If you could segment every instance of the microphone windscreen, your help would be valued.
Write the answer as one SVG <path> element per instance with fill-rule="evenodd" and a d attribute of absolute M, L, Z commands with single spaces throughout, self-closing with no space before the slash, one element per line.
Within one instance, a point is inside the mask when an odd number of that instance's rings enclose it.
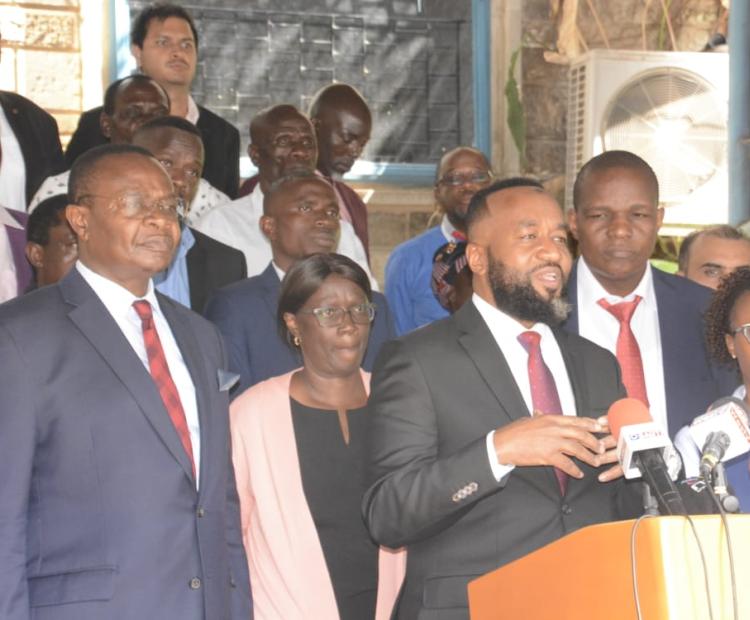
<path fill-rule="evenodd" d="M 633 398 L 625 398 L 617 401 L 610 406 L 607 415 L 610 431 L 614 438 L 618 441 L 622 427 L 631 425 L 651 422 L 652 418 L 646 405 L 640 400 Z"/>

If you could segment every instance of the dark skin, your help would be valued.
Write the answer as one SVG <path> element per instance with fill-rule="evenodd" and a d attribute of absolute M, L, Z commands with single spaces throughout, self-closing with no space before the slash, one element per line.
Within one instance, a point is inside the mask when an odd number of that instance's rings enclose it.
<path fill-rule="evenodd" d="M 458 230 L 465 233 L 466 229 L 464 220 L 471 197 L 480 189 L 485 188 L 490 182 L 489 178 L 486 182 L 480 183 L 467 182 L 455 187 L 445 183 L 445 177 L 456 176 L 468 179 L 473 175 L 490 172 L 490 166 L 483 154 L 475 149 L 464 147 L 459 147 L 445 154 L 439 163 L 438 180 L 434 188 L 434 195 L 438 204 L 447 216 L 452 225 Z"/>
<path fill-rule="evenodd" d="M 349 171 L 364 149 L 370 138 L 372 127 L 372 121 L 370 111 L 358 95 L 348 88 L 331 88 L 321 104 L 315 117 L 311 118 L 316 134 L 319 150 L 317 168 L 323 175 L 340 177 Z"/>
<path fill-rule="evenodd" d="M 563 213 L 556 201 L 548 194 L 528 187 L 518 187 L 495 192 L 488 197 L 489 214 L 475 224 L 470 231 L 466 254 L 473 276 L 473 290 L 488 303 L 496 307 L 489 276 L 490 255 L 502 263 L 515 277 L 526 276 L 539 296 L 547 300 L 560 297 L 571 268 L 572 260 L 567 245 L 567 235 Z M 495 429 L 494 445 L 499 463 L 520 466 L 554 466 L 575 478 L 582 478 L 584 474 L 572 459 L 576 458 L 594 467 L 616 462 L 615 440 L 608 432 L 606 415 L 596 420 L 584 416 L 558 415 L 534 415 Z M 622 476 L 619 464 L 599 474 L 598 480 L 605 482 Z M 528 329 L 534 323 L 521 317 L 513 317 Z M 606 433 L 605 438 L 596 437 L 601 433 Z"/>
<path fill-rule="evenodd" d="M 114 103 L 114 110 L 111 116 L 102 111 L 100 118 L 100 126 L 103 134 L 112 144 L 126 144 L 131 142 L 137 129 L 152 119 L 168 115 L 170 103 L 165 90 L 156 81 L 148 81 L 127 79 L 120 84 L 117 90 Z"/>
<path fill-rule="evenodd" d="M 78 249 L 76 237 L 65 219 L 64 214 L 60 214 L 56 225 L 52 226 L 49 230 L 49 239 L 45 246 L 31 241 L 27 242 L 25 250 L 27 258 L 34 268 L 36 284 L 40 287 L 56 283 L 70 271 L 78 257 Z"/>
<path fill-rule="evenodd" d="M 303 368 L 292 376 L 290 387 L 290 397 L 309 407 L 338 410 L 344 441 L 349 442 L 347 411 L 363 407 L 367 401 L 367 394 L 359 369 L 368 343 L 370 324 L 355 324 L 347 313 L 341 325 L 333 327 L 321 327 L 314 315 L 302 313 L 285 313 L 284 320 L 289 332 L 299 340 L 303 361 Z M 332 274 L 326 278 L 320 287 L 303 306 L 302 311 L 322 307 L 348 307 L 368 302 L 365 292 L 353 282 L 336 274 Z"/>
<path fill-rule="evenodd" d="M 90 195 L 85 204 L 69 204 L 65 215 L 78 240 L 79 258 L 88 268 L 125 288 L 138 298 L 146 294 L 150 278 L 168 267 L 181 236 L 176 212 L 157 210 L 140 216 L 127 214 L 122 206 L 123 202 L 147 206 L 175 201 L 174 189 L 168 175 L 155 159 L 138 154 L 109 155 L 95 165 L 86 185 L 85 194 Z"/>
<path fill-rule="evenodd" d="M 742 332 L 734 334 L 725 334 L 725 340 L 728 351 L 733 358 L 737 360 L 742 377 L 743 383 L 746 387 L 750 386 L 750 345 Z M 750 324 L 750 292 L 745 292 L 738 297 L 733 306 L 730 315 L 730 325 L 733 330 L 743 325 Z M 750 404 L 750 390 L 748 390 L 744 399 L 746 403 Z"/>
<path fill-rule="evenodd" d="M 324 180 L 314 176 L 288 181 L 281 187 L 266 195 L 265 214 L 261 217 L 260 226 L 263 233 L 270 240 L 274 262 L 282 271 L 287 271 L 293 263 L 312 254 L 334 252 L 337 246 L 340 228 L 338 203 L 333 188 Z"/>
<path fill-rule="evenodd" d="M 627 167 L 617 167 L 587 174 L 581 192 L 580 204 L 568 213 L 570 230 L 579 243 L 579 250 L 596 279 L 608 293 L 623 297 L 633 292 L 642 279 L 653 251 L 664 214 L 664 210 L 658 207 L 656 187 L 650 182 L 643 170 Z"/>
<path fill-rule="evenodd" d="M 268 192 L 273 182 L 284 176 L 296 173 L 314 171 L 318 155 L 317 147 L 313 127 L 309 120 L 291 105 L 278 105 L 254 118 L 251 124 L 251 143 L 248 148 L 249 157 L 258 169 L 260 187 L 264 193 Z"/>

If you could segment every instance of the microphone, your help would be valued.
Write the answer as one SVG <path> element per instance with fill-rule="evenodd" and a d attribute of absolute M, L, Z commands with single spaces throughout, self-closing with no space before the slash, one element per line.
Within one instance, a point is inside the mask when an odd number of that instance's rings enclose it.
<path fill-rule="evenodd" d="M 616 401 L 610 408 L 607 415 L 610 430 L 617 441 L 617 456 L 627 479 L 643 476 L 659 502 L 661 508 L 668 514 L 686 515 L 687 511 L 682 499 L 670 476 L 664 456 L 665 450 L 671 449 L 671 442 L 659 424 L 654 423 L 647 408 L 641 401 L 630 397 Z"/>
<path fill-rule="evenodd" d="M 700 475 L 706 475 L 713 471 L 718 462 L 725 462 L 750 451 L 750 430 L 748 426 L 749 411 L 746 404 L 740 399 L 733 397 L 727 397 L 718 400 L 711 405 L 706 413 L 696 417 L 689 427 L 689 434 L 697 446 L 703 447 L 700 464 Z"/>

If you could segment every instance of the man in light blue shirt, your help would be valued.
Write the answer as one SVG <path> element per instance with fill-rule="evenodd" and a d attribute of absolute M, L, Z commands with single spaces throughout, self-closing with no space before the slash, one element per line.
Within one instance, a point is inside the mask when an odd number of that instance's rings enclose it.
<path fill-rule="evenodd" d="M 466 240 L 465 217 L 469 202 L 476 191 L 487 186 L 492 178 L 489 162 L 481 151 L 468 147 L 459 147 L 443 155 L 439 164 L 434 190 L 435 199 L 444 214 L 441 223 L 395 248 L 388 259 L 385 271 L 385 294 L 395 318 L 397 335 L 402 335 L 428 323 L 448 316 L 448 312 L 440 305 L 431 288 L 433 257 L 439 247 L 451 240 Z"/>

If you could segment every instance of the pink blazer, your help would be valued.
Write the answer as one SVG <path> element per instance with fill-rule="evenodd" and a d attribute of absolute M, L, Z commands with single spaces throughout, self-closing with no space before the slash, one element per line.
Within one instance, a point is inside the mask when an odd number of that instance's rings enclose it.
<path fill-rule="evenodd" d="M 304 495 L 289 401 L 291 372 L 254 385 L 235 400 L 230 408 L 233 459 L 241 508 L 241 525 L 251 580 L 255 620 L 294 620 L 298 619 L 335 620 L 339 618 L 334 592 L 314 523 Z M 405 572 L 405 552 L 381 549 L 379 556 L 379 575 L 376 620 L 387 620 L 390 616 Z M 363 380 L 369 392 L 369 374 L 363 372 Z"/>

